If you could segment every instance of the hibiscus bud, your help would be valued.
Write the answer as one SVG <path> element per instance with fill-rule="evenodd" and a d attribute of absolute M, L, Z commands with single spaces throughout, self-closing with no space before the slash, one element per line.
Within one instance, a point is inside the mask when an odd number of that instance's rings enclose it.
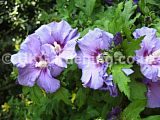
<path fill-rule="evenodd" d="M 112 5 L 113 4 L 113 0 L 104 0 L 105 3 L 109 5 Z"/>
<path fill-rule="evenodd" d="M 117 32 L 113 39 L 114 43 L 116 46 L 122 43 L 123 39 L 121 33 L 119 32 Z"/>
<path fill-rule="evenodd" d="M 115 107 L 114 109 L 113 107 L 111 113 L 110 111 L 108 115 L 108 119 L 106 120 L 110 120 L 117 119 L 117 118 L 121 112 L 121 108 L 119 107 Z"/>
<path fill-rule="evenodd" d="M 139 4 L 138 3 L 139 0 L 133 0 L 134 5 L 135 4 Z"/>

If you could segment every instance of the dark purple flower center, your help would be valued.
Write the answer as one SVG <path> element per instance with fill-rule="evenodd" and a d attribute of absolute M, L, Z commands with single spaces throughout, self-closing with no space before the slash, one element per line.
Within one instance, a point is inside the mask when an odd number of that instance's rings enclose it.
<path fill-rule="evenodd" d="M 56 42 L 54 42 L 53 45 L 56 52 L 58 55 L 62 50 L 63 45 L 62 47 L 62 45 Z"/>
<path fill-rule="evenodd" d="M 99 52 L 96 56 L 96 62 L 102 64 L 107 63 L 112 61 L 112 59 L 110 55 L 109 56 L 108 52 Z"/>
<path fill-rule="evenodd" d="M 48 64 L 47 60 L 45 60 L 45 56 L 43 55 L 40 57 L 36 57 L 36 61 L 35 66 L 37 68 L 45 68 L 49 65 Z"/>

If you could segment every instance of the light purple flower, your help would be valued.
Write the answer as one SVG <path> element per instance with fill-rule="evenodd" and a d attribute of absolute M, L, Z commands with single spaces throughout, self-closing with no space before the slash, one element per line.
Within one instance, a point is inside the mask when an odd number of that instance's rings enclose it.
<path fill-rule="evenodd" d="M 77 63 L 80 69 L 82 69 L 82 75 L 81 79 L 83 83 L 84 86 L 96 89 L 110 90 L 112 95 L 113 92 L 115 96 L 116 94 L 117 91 L 114 84 L 112 82 L 112 76 L 111 76 L 106 73 L 108 65 L 108 64 L 104 59 L 105 54 L 104 51 L 108 51 L 110 49 L 113 37 L 113 35 L 109 33 L 104 31 L 97 28 L 96 27 L 93 31 L 91 30 L 82 38 L 78 41 L 78 43 L 80 50 L 78 53 L 77 57 L 78 59 Z M 111 89 L 112 88 L 114 89 Z"/>
<path fill-rule="evenodd" d="M 140 68 L 143 75 L 147 78 L 152 80 L 153 81 L 157 81 L 160 77 L 160 46 L 160 39 L 156 37 L 156 30 L 152 28 L 142 27 L 144 28 L 138 29 L 133 33 L 133 34 L 136 39 L 142 36 L 145 36 L 140 45 L 141 48 L 140 49 L 136 51 L 135 61 L 139 64 L 141 68 Z"/>
<path fill-rule="evenodd" d="M 78 36 L 77 31 L 76 29 L 72 29 L 68 23 L 64 21 L 58 22 L 60 23 L 53 22 L 47 25 L 44 25 L 37 30 L 34 34 L 28 36 L 25 40 L 21 45 L 20 47 L 20 51 L 18 53 L 11 56 L 11 61 L 18 69 L 19 73 L 18 80 L 19 84 L 26 86 L 30 86 L 31 87 L 36 83 L 47 92 L 51 93 L 56 91 L 60 86 L 60 82 L 54 78 L 52 78 L 57 76 L 63 71 L 64 67 L 67 67 L 67 60 L 69 59 L 73 59 L 76 55 L 75 49 L 76 41 L 79 35 Z"/>
<path fill-rule="evenodd" d="M 151 80 L 147 79 L 146 78 L 144 82 L 146 83 L 147 89 L 147 95 L 148 103 L 147 107 L 151 108 L 155 108 L 160 107 L 160 93 L 159 95 L 160 91 L 160 81 L 156 82 L 152 82 Z"/>
<path fill-rule="evenodd" d="M 72 29 L 71 27 L 66 21 L 62 20 L 61 22 L 57 23 L 58 22 L 53 22 L 49 24 L 45 25 L 43 25 L 38 29 L 35 31 L 35 35 L 36 34 L 39 36 L 42 43 L 42 44 L 46 44 L 47 43 L 53 45 L 57 54 L 56 58 L 54 59 L 54 63 L 58 66 L 67 68 L 67 60 L 75 58 L 76 54 L 75 49 L 76 41 L 79 37 L 79 35 L 77 29 Z"/>

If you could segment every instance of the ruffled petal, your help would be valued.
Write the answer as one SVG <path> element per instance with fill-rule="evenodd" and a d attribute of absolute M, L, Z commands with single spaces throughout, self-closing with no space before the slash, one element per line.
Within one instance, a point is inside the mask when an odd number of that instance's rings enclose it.
<path fill-rule="evenodd" d="M 147 84 L 148 90 L 147 94 L 148 102 L 148 107 L 151 108 L 155 108 L 160 107 L 160 93 L 159 95 L 160 91 L 160 82 L 150 82 Z"/>
<path fill-rule="evenodd" d="M 66 42 L 70 40 L 72 40 L 76 41 L 80 36 L 80 35 L 77 30 L 78 29 L 73 29 L 66 38 L 65 41 Z"/>
<path fill-rule="evenodd" d="M 63 68 L 58 66 L 53 64 L 53 65 L 50 66 L 51 75 L 54 77 L 59 76 L 57 75 L 61 75 L 59 74 L 65 69 Z"/>
<path fill-rule="evenodd" d="M 51 35 L 51 28 L 47 25 L 43 25 L 35 31 L 35 34 L 38 35 L 43 45 L 44 44 L 49 43 L 49 44 L 53 44 L 54 42 L 54 40 L 52 36 Z"/>
<path fill-rule="evenodd" d="M 73 41 L 68 41 L 66 45 L 64 47 L 62 51 L 62 53 L 60 53 L 59 57 L 66 60 L 75 58 L 76 54 L 75 48 L 76 44 L 76 41 L 72 40 Z"/>
<path fill-rule="evenodd" d="M 18 68 L 19 73 L 18 78 L 18 83 L 21 85 L 28 86 L 32 87 L 35 83 L 36 79 L 39 77 L 40 73 L 40 69 L 36 69 L 33 65 L 29 65 L 23 68 Z"/>
<path fill-rule="evenodd" d="M 88 59 L 86 58 L 88 57 L 84 57 L 83 53 L 81 51 L 77 51 L 77 55 L 75 59 L 75 62 L 81 70 L 82 69 L 84 68 L 86 64 Z"/>
<path fill-rule="evenodd" d="M 49 26 L 51 30 L 51 34 L 54 40 L 55 41 L 60 44 L 62 45 L 63 44 L 66 42 L 65 40 L 70 33 L 73 29 L 71 27 L 66 21 L 63 20 L 59 22 L 53 22 L 49 24 L 48 23 L 48 28 Z"/>
<path fill-rule="evenodd" d="M 51 64 L 54 64 L 58 66 L 63 68 L 67 68 L 67 61 L 63 59 L 58 56 L 53 60 L 52 59 Z"/>
<path fill-rule="evenodd" d="M 101 75 L 100 74 L 100 73 L 103 69 L 100 67 L 95 68 L 97 67 L 93 67 L 96 65 L 91 65 L 91 64 L 86 67 L 87 68 L 82 69 L 82 74 L 83 72 L 82 76 L 81 80 L 82 80 L 84 86 L 89 87 L 94 89 L 98 89 L 102 87 L 104 81 Z"/>
<path fill-rule="evenodd" d="M 78 41 L 78 44 L 83 54 L 87 54 L 91 55 L 95 53 L 99 50 L 108 50 L 110 48 L 112 41 L 113 35 L 109 33 L 104 31 L 97 28 L 96 28 L 92 31 L 90 30 L 85 36 Z"/>
<path fill-rule="evenodd" d="M 58 90 L 60 86 L 60 84 L 59 80 L 56 79 L 51 76 L 49 69 L 48 69 L 41 71 L 41 73 L 37 81 L 37 84 L 48 93 L 52 93 Z"/>
<path fill-rule="evenodd" d="M 34 57 L 33 58 L 32 54 L 29 53 L 19 52 L 18 53 L 11 56 L 11 61 L 13 64 L 14 65 L 17 67 L 23 68 L 27 66 L 25 65 L 31 64 Z"/>
<path fill-rule="evenodd" d="M 41 46 L 41 54 L 45 56 L 46 60 L 47 58 L 49 62 L 50 62 L 55 59 L 56 55 L 56 52 L 53 46 L 49 44 L 45 44 Z"/>
<path fill-rule="evenodd" d="M 104 80 L 104 84 L 103 85 L 100 89 L 101 90 L 106 90 L 104 91 L 109 90 L 110 94 L 112 97 L 116 97 L 118 94 L 117 88 L 115 84 L 113 83 L 113 79 L 112 75 L 107 75 L 105 72 L 104 78 L 105 76 Z"/>
<path fill-rule="evenodd" d="M 151 79 L 154 81 L 157 81 L 158 69 L 150 65 L 144 65 L 142 66 L 141 67 L 141 71 L 146 78 Z"/>
<path fill-rule="evenodd" d="M 23 41 L 20 47 L 20 51 L 23 52 L 25 52 L 31 54 L 35 56 L 39 54 L 40 54 L 40 48 L 41 44 L 40 40 L 39 40 L 37 35 L 36 34 L 32 34 L 30 35 L 26 38 L 24 42 Z"/>
<path fill-rule="evenodd" d="M 139 29 L 136 29 L 133 33 L 134 38 L 137 39 L 143 36 L 147 36 L 148 37 L 149 36 L 156 37 L 156 32 L 157 30 L 152 28 L 144 27 L 143 27 Z"/>
<path fill-rule="evenodd" d="M 82 69 L 82 75 L 81 79 L 83 84 L 86 85 L 90 82 L 91 78 L 92 75 L 90 70 L 86 69 Z"/>

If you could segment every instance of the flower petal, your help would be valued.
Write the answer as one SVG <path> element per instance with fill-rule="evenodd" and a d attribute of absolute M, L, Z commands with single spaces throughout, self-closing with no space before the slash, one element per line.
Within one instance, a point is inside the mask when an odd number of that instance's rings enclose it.
<path fill-rule="evenodd" d="M 67 68 L 67 61 L 63 59 L 58 56 L 57 55 L 55 59 L 51 61 L 51 64 L 54 64 L 58 66 L 63 68 Z"/>
<path fill-rule="evenodd" d="M 159 95 L 160 91 L 160 82 L 149 82 L 147 86 L 148 86 L 148 90 L 147 94 L 148 100 L 148 106 L 149 108 L 153 108 L 160 107 L 160 93 Z"/>
<path fill-rule="evenodd" d="M 137 39 L 143 36 L 149 36 L 156 37 L 156 32 L 157 30 L 152 28 L 144 27 L 143 27 L 139 29 L 136 29 L 133 33 L 134 38 Z"/>
<path fill-rule="evenodd" d="M 90 64 L 89 66 L 83 69 L 82 70 L 82 74 L 83 72 L 82 77 L 81 79 L 84 84 L 84 86 L 86 86 L 94 89 L 98 89 L 102 87 L 104 81 L 103 80 L 102 76 L 100 74 L 101 70 L 102 71 L 101 67 L 96 68 L 92 66 L 95 66 L 93 65 L 91 66 Z"/>
<path fill-rule="evenodd" d="M 65 69 L 63 68 L 58 66 L 53 64 L 53 65 L 50 66 L 51 75 L 54 77 L 59 76 L 57 75 L 61 75 L 59 74 Z"/>
<path fill-rule="evenodd" d="M 35 68 L 33 65 L 29 65 L 23 68 L 18 68 L 19 74 L 18 79 L 18 83 L 21 85 L 28 86 L 32 87 L 35 83 L 36 79 L 38 78 L 40 74 L 40 70 Z"/>
<path fill-rule="evenodd" d="M 66 42 L 70 40 L 75 40 L 75 41 L 79 38 L 80 34 L 78 33 L 77 29 L 73 29 L 66 38 L 65 41 Z"/>
<path fill-rule="evenodd" d="M 149 65 L 145 65 L 141 66 L 141 71 L 146 78 L 151 79 L 154 81 L 157 81 L 158 69 L 153 66 Z"/>
<path fill-rule="evenodd" d="M 45 56 L 46 60 L 47 58 L 49 62 L 50 62 L 55 59 L 56 55 L 56 52 L 53 46 L 49 44 L 45 44 L 41 46 L 41 54 Z"/>
<path fill-rule="evenodd" d="M 72 40 L 70 41 L 68 41 L 66 45 L 64 47 L 62 51 L 62 53 L 60 53 L 59 57 L 65 59 L 65 60 L 72 59 L 76 56 L 75 48 L 76 44 L 76 41 Z"/>
<path fill-rule="evenodd" d="M 108 50 L 110 48 L 112 41 L 113 35 L 109 33 L 104 31 L 97 28 L 96 28 L 92 31 L 90 30 L 85 36 L 78 41 L 78 44 L 83 54 L 88 54 L 90 55 L 97 52 L 97 50 Z"/>
<path fill-rule="evenodd" d="M 23 68 L 26 67 L 27 64 L 31 64 L 33 59 L 33 58 L 32 54 L 22 52 L 18 52 L 18 53 L 11 56 L 11 61 L 13 64 L 14 65 L 17 67 Z"/>
<path fill-rule="evenodd" d="M 35 56 L 39 54 L 40 54 L 40 48 L 41 44 L 40 40 L 39 40 L 37 35 L 35 34 L 31 34 L 33 35 L 29 35 L 21 45 L 20 47 L 20 51 L 29 53 L 34 55 Z"/>
<path fill-rule="evenodd" d="M 59 22 L 53 22 L 49 24 L 48 23 L 48 28 L 49 26 L 51 30 L 51 34 L 54 40 L 55 41 L 60 44 L 61 44 L 61 45 L 65 43 L 65 40 L 70 33 L 72 29 L 73 30 L 71 27 L 66 21 L 63 20 Z"/>
<path fill-rule="evenodd" d="M 51 44 L 54 43 L 54 40 L 52 36 L 51 35 L 51 28 L 47 25 L 43 25 L 35 31 L 35 35 L 36 33 L 39 37 L 42 43 L 43 44 L 47 43 Z"/>
<path fill-rule="evenodd" d="M 38 80 L 37 79 L 37 84 L 42 88 L 48 93 L 52 93 L 59 89 L 60 85 L 60 82 L 56 79 L 51 76 L 49 69 L 45 69 L 47 70 L 41 71 L 41 73 Z"/>

